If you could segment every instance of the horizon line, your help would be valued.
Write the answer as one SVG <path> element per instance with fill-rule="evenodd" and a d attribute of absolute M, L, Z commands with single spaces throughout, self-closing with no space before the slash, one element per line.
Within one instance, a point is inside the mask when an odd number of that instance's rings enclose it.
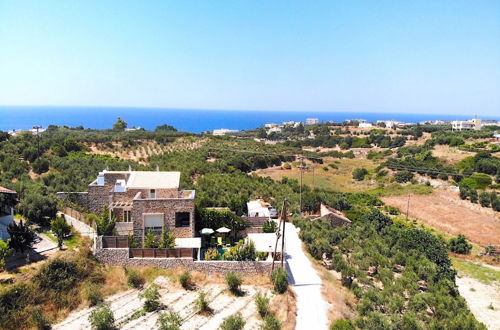
<path fill-rule="evenodd" d="M 420 115 L 426 114 L 433 115 L 442 115 L 451 116 L 455 115 L 460 116 L 473 116 L 478 115 L 496 117 L 500 116 L 500 112 L 498 115 L 485 113 L 456 113 L 450 114 L 446 113 L 426 112 L 428 111 L 414 112 L 388 111 L 380 110 L 311 110 L 289 109 L 262 109 L 222 108 L 197 108 L 175 107 L 147 106 L 132 106 L 110 105 L 35 105 L 29 104 L 25 105 L 13 104 L 0 104 L 0 108 L 13 107 L 21 107 L 58 108 L 110 108 L 117 109 L 121 108 L 126 109 L 140 109 L 163 110 L 211 111 L 236 111 L 249 112 L 253 111 L 258 112 L 306 112 L 329 113 L 345 113 L 349 112 L 358 113 L 376 113 Z"/>

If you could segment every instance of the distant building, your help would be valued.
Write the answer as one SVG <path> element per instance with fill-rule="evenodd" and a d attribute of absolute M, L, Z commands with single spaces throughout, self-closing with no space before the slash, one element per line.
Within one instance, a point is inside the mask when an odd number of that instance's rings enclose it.
<path fill-rule="evenodd" d="M 268 129 L 267 133 L 269 134 L 274 132 L 277 133 L 281 132 L 282 130 L 281 128 L 277 126 L 278 127 L 272 127 L 269 129 Z"/>
<path fill-rule="evenodd" d="M 373 125 L 365 120 L 363 119 L 357 119 L 356 122 L 357 120 L 359 124 L 358 127 L 361 128 L 371 128 Z"/>
<path fill-rule="evenodd" d="M 0 186 L 0 194 L 5 195 L 4 200 L 10 202 L 0 205 L 0 239 L 5 241 L 10 238 L 10 237 L 7 231 L 8 226 L 13 223 L 14 207 L 17 202 L 16 193 L 15 191 L 5 188 Z"/>
<path fill-rule="evenodd" d="M 395 128 L 398 124 L 399 126 L 400 122 L 392 120 L 378 120 L 377 123 L 378 124 L 384 123 L 385 127 L 390 129 Z"/>
<path fill-rule="evenodd" d="M 236 130 L 221 128 L 223 129 L 215 129 L 212 134 L 215 136 L 221 136 L 229 134 L 233 134 L 238 132 L 238 130 Z"/>
<path fill-rule="evenodd" d="M 306 119 L 306 123 L 307 125 L 311 125 L 318 124 L 319 123 L 319 119 L 317 118 L 308 118 Z"/>
<path fill-rule="evenodd" d="M 30 132 L 34 135 L 37 135 L 43 133 L 46 129 L 39 127 L 38 129 L 34 128 L 26 130 L 18 129 L 14 129 L 8 130 L 8 134 L 12 136 L 16 136 L 24 132 Z"/>
<path fill-rule="evenodd" d="M 272 208 L 270 204 L 263 201 L 263 200 L 259 199 L 257 200 L 252 200 L 248 202 L 247 201 L 248 217 L 264 217 L 269 218 L 270 216 L 270 208 Z"/>
<path fill-rule="evenodd" d="M 279 127 L 279 125 L 275 123 L 268 123 L 263 126 L 267 129 L 278 127 Z"/>
<path fill-rule="evenodd" d="M 464 121 L 452 121 L 452 130 L 459 130 L 457 131 L 466 130 L 480 130 L 482 126 L 482 122 L 481 119 L 476 118 Z"/>
<path fill-rule="evenodd" d="M 482 127 L 487 126 L 500 126 L 500 121 L 494 120 L 482 120 Z"/>

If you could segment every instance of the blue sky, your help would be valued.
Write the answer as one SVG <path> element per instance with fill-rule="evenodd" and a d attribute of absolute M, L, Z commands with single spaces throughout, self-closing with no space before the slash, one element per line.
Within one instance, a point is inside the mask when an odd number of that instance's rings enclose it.
<path fill-rule="evenodd" d="M 0 0 L 0 105 L 80 105 L 271 110 L 359 111 L 500 115 L 500 0 L 464 1 L 347 1 L 125 1 L 6 1 Z"/>

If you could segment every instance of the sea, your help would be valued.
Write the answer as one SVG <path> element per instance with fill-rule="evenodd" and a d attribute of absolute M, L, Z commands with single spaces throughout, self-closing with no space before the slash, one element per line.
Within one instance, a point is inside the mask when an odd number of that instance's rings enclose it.
<path fill-rule="evenodd" d="M 36 106 L 0 106 L 0 130 L 5 131 L 13 129 L 30 129 L 34 126 L 63 125 L 71 127 L 81 126 L 85 128 L 102 129 L 110 128 L 119 116 L 128 123 L 128 127 L 141 127 L 147 129 L 154 129 L 157 125 L 167 124 L 172 125 L 180 131 L 198 133 L 222 128 L 240 130 L 256 128 L 267 123 L 281 123 L 285 121 L 300 121 L 304 122 L 306 118 L 317 118 L 322 122 L 331 120 L 336 122 L 340 122 L 348 119 L 364 119 L 370 122 L 381 120 L 394 120 L 414 123 L 429 120 L 463 120 L 470 119 L 474 115 L 461 115 L 413 113 L 395 113 L 324 111 L 291 111 L 216 110 L 157 108 L 102 107 Z M 489 119 L 500 120 L 500 114 L 479 117 L 482 119 Z"/>

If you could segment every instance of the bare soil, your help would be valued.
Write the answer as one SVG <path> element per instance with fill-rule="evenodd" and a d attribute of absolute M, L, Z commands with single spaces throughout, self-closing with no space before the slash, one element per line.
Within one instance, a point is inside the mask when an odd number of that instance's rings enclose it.
<path fill-rule="evenodd" d="M 262 319 L 257 312 L 255 304 L 255 296 L 259 291 L 271 298 L 271 309 L 282 322 L 284 329 L 294 329 L 294 316 L 283 309 L 293 310 L 295 305 L 293 294 L 276 296 L 268 286 L 242 285 L 243 294 L 239 297 L 228 292 L 225 285 L 213 283 L 205 285 L 195 290 L 184 290 L 176 283 L 166 277 L 160 276 L 154 281 L 159 286 L 160 300 L 163 306 L 160 310 L 145 314 L 137 318 L 131 317 L 134 313 L 142 309 L 143 300 L 139 295 L 141 291 L 134 289 L 119 293 L 105 299 L 113 312 L 118 328 L 123 329 L 154 329 L 158 327 L 156 323 L 161 312 L 174 311 L 178 313 L 182 319 L 181 329 L 217 329 L 226 316 L 240 313 L 246 322 L 244 329 L 259 329 L 262 323 Z M 94 307 L 90 307 L 71 313 L 66 319 L 53 327 L 55 329 L 90 329 L 88 318 Z M 206 292 L 211 313 L 197 314 L 195 304 L 200 289 Z M 283 299 L 287 301 L 285 305 Z"/>
<path fill-rule="evenodd" d="M 475 243 L 482 245 L 500 245 L 500 213 L 494 211 L 490 208 L 484 208 L 477 204 L 474 204 L 469 201 L 461 200 L 456 192 L 437 189 L 430 195 L 412 195 L 410 199 L 409 216 L 419 220 L 428 225 L 442 231 L 452 235 L 464 234 L 470 240 Z M 406 212 L 408 200 L 408 195 L 384 197 L 382 199 L 386 204 L 397 207 L 404 213 Z"/>
<path fill-rule="evenodd" d="M 479 321 L 485 324 L 488 329 L 500 329 L 500 286 L 498 282 L 486 284 L 476 279 L 469 277 L 459 275 L 456 280 L 460 294 L 466 301 L 469 308 L 476 318 Z"/>

